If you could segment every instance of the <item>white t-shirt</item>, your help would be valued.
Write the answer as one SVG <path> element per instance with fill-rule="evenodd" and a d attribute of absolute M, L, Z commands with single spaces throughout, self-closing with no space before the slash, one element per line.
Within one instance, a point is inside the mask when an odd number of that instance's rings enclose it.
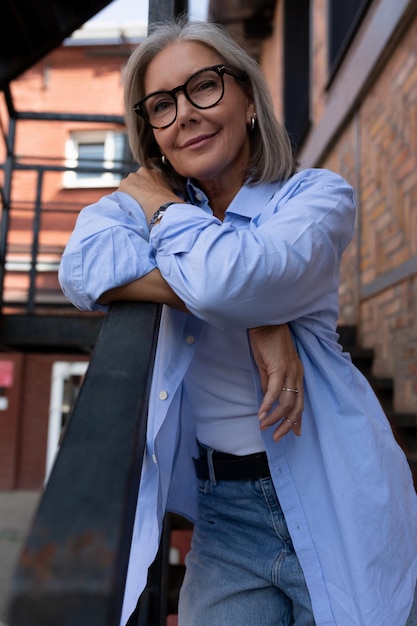
<path fill-rule="evenodd" d="M 190 366 L 184 379 L 184 399 L 190 408 L 191 416 L 196 422 L 197 439 L 203 444 L 220 451 L 238 455 L 250 454 L 264 450 L 257 414 L 258 408 L 255 396 L 255 386 L 251 368 L 248 338 L 245 330 L 236 330 L 220 331 L 208 324 L 204 324 L 203 331 Z"/>

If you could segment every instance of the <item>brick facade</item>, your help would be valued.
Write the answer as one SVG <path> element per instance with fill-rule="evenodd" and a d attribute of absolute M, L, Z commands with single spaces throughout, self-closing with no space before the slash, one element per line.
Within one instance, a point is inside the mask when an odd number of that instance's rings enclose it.
<path fill-rule="evenodd" d="M 352 109 L 344 112 L 344 119 L 327 141 L 326 148 L 307 165 L 327 167 L 342 174 L 355 188 L 358 209 L 355 238 L 344 255 L 340 291 L 340 325 L 356 325 L 361 346 L 374 349 L 373 374 L 378 377 L 392 378 L 394 382 L 394 403 L 396 411 L 415 414 L 417 410 L 417 21 L 415 3 L 410 2 L 396 30 L 377 61 L 373 72 L 368 78 Z M 311 92 L 310 96 L 311 126 L 310 136 L 318 138 L 334 115 L 336 97 L 344 90 L 328 84 L 327 63 L 327 0 L 315 0 L 311 5 Z M 273 70 L 273 55 L 278 59 L 282 40 L 282 3 L 277 3 L 273 40 L 265 43 L 261 62 L 276 98 L 282 86 L 281 70 Z M 387 2 L 374 0 L 341 67 L 347 73 L 360 44 L 369 40 L 369 50 L 372 49 L 372 19 L 386 17 Z M 280 118 L 282 106 L 278 101 L 274 106 Z"/>
<path fill-rule="evenodd" d="M 355 278 L 358 284 L 358 301 L 351 300 L 357 312 L 357 322 L 361 344 L 374 350 L 374 375 L 392 378 L 395 384 L 395 409 L 400 412 L 417 412 L 417 380 L 416 376 L 417 352 L 417 276 L 415 272 L 408 276 L 402 271 L 409 259 L 417 258 L 417 20 L 414 19 L 369 90 L 347 129 L 335 146 L 325 165 L 334 168 L 346 176 L 356 188 L 359 213 L 357 235 L 353 246 L 345 259 L 342 287 L 341 323 L 355 321 L 346 312 L 346 287 L 352 280 L 351 269 L 353 265 L 351 257 L 355 257 L 355 248 L 359 247 L 359 263 Z M 343 166 L 346 162 L 351 163 L 351 168 Z"/>
<path fill-rule="evenodd" d="M 124 45 L 116 46 L 64 46 L 54 51 L 11 84 L 14 107 L 19 112 L 95 114 L 123 116 L 122 68 L 132 47 Z M 12 388 L 0 391 L 7 399 L 7 408 L 0 411 L 0 489 L 41 489 L 45 479 L 46 455 L 53 365 L 57 361 L 73 362 L 88 361 L 88 355 L 9 352 L 0 352 L 0 360 L 14 362 L 14 379 Z M 46 172 L 43 178 L 40 241 L 43 257 L 58 263 L 80 209 L 105 194 L 113 191 L 114 187 L 69 188 L 64 185 L 63 172 Z M 16 155 L 21 163 L 43 163 L 61 165 L 65 164 L 65 146 L 71 132 L 95 130 L 125 130 L 118 124 L 70 121 L 48 121 L 18 120 L 16 127 Z M 34 204 L 38 181 L 36 172 L 15 170 L 12 183 L 11 200 L 12 205 L 8 249 L 15 256 L 24 255 L 29 258 L 33 236 Z M 28 274 L 8 271 L 5 278 L 5 298 L 25 298 L 28 282 Z M 47 290 L 56 298 L 62 296 L 55 271 L 37 275 L 37 288 Z M 7 115 L 3 101 L 0 110 L 3 126 L 7 129 Z M 3 143 L 0 149 L 0 159 L 5 159 Z M 68 302 L 68 311 L 76 312 Z"/>
<path fill-rule="evenodd" d="M 62 354 L 14 353 L 0 353 L 0 361 L 12 361 L 14 365 L 13 385 L 9 388 L 2 390 L 2 396 L 8 399 L 7 409 L 0 411 L 0 490 L 20 489 L 29 490 L 39 490 L 44 483 L 45 473 L 51 389 L 52 369 L 55 362 L 84 362 L 88 360 L 87 356 Z"/>

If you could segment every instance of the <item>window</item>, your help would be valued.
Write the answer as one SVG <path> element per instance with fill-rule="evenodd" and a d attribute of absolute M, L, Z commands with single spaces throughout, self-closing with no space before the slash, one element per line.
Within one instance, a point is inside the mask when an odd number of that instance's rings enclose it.
<path fill-rule="evenodd" d="M 285 124 L 295 151 L 299 149 L 308 132 L 310 121 L 310 0 L 287 0 L 285 4 L 284 29 L 284 114 Z"/>
<path fill-rule="evenodd" d="M 66 147 L 66 166 L 73 169 L 66 171 L 64 177 L 64 186 L 69 188 L 82 187 L 115 187 L 126 173 L 124 169 L 128 150 L 127 137 L 125 133 L 111 130 L 107 131 L 93 131 L 73 132 L 68 139 Z"/>
<path fill-rule="evenodd" d="M 328 0 L 328 55 L 329 79 L 332 79 L 341 63 L 362 19 L 373 0 L 342 0 Z"/>

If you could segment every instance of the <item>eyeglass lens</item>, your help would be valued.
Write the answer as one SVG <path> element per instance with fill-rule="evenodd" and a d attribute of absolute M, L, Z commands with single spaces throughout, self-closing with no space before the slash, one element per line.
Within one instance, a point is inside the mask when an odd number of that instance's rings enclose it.
<path fill-rule="evenodd" d="M 197 73 L 190 78 L 185 84 L 182 90 L 184 91 L 187 98 L 195 107 L 203 109 L 212 107 L 220 101 L 223 95 L 223 81 L 221 76 L 214 70 L 208 69 Z M 173 123 L 177 114 L 177 105 L 176 96 L 168 92 L 159 92 L 146 99 L 145 103 L 147 117 L 150 124 L 155 127 L 160 128 L 167 126 Z"/>

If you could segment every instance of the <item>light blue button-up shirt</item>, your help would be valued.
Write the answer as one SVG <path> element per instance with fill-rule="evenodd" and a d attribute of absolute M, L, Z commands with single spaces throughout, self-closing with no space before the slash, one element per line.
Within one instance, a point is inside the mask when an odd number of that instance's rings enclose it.
<path fill-rule="evenodd" d="M 147 569 L 156 554 L 164 510 L 175 511 L 194 519 L 196 515 L 196 482 L 191 455 L 196 454 L 195 426 L 181 400 L 181 384 L 197 346 L 203 323 L 208 323 L 225 331 L 288 322 L 304 367 L 305 405 L 301 438 L 290 433 L 277 443 L 272 440 L 272 428 L 262 433 L 273 479 L 309 589 L 317 626 L 404 626 L 410 611 L 417 574 L 417 498 L 408 464 L 368 383 L 337 343 L 338 292 L 341 255 L 352 237 L 354 225 L 353 190 L 341 177 L 326 170 L 304 170 L 285 183 L 242 187 L 230 205 L 223 223 L 213 216 L 205 196 L 189 184 L 190 204 L 173 204 L 149 236 L 146 220 L 140 207 L 130 196 L 117 192 L 82 210 L 63 256 L 59 276 L 64 293 L 79 309 L 98 309 L 97 298 L 105 291 L 143 276 L 157 266 L 174 291 L 184 300 L 192 316 L 164 306 L 150 398 L 147 440 L 121 623 L 125 624 L 146 582 Z M 258 379 L 258 403 L 262 395 Z"/>

